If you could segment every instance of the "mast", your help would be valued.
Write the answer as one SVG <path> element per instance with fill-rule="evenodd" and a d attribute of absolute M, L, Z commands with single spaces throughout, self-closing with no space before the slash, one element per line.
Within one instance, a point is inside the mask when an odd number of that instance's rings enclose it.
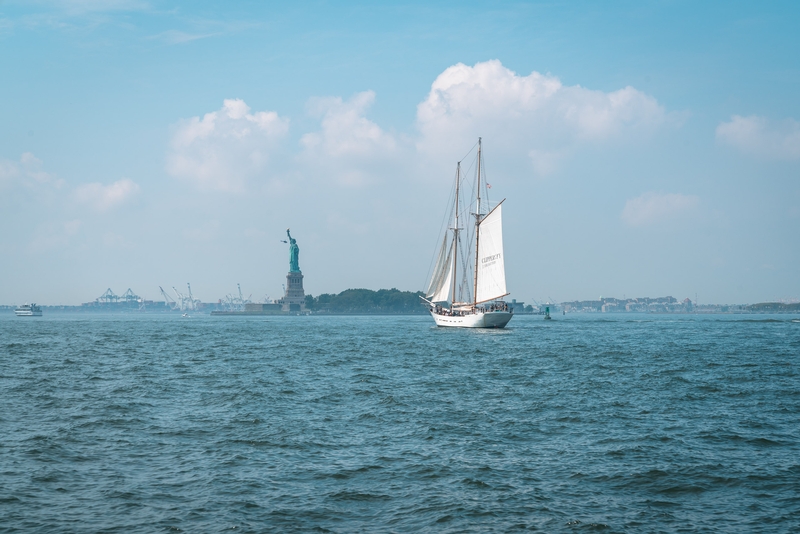
<path fill-rule="evenodd" d="M 453 230 L 454 233 L 453 238 L 453 253 L 452 296 L 451 305 L 456 302 L 457 297 L 456 293 L 457 281 L 457 261 L 458 253 L 457 249 L 459 226 L 459 197 L 460 175 L 460 161 L 457 164 L 456 186 L 455 193 L 455 222 Z"/>
<path fill-rule="evenodd" d="M 480 136 L 478 141 L 477 166 L 477 203 L 475 217 L 475 262 L 474 279 L 473 306 L 477 301 L 478 270 L 479 262 L 478 251 L 480 227 L 481 207 L 480 189 L 481 183 L 481 139 Z"/>

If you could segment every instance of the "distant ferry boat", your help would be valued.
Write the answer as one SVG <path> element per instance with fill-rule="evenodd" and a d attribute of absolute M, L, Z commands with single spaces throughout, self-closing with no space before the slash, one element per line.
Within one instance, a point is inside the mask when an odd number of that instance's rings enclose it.
<path fill-rule="evenodd" d="M 15 314 L 18 316 L 42 316 L 42 312 L 41 307 L 34 304 L 25 304 L 20 306 L 15 309 Z"/>

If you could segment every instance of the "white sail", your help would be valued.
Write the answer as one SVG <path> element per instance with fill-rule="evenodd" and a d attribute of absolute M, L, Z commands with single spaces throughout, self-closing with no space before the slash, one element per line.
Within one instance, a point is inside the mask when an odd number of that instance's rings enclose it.
<path fill-rule="evenodd" d="M 436 262 L 426 294 L 426 298 L 430 299 L 438 291 L 443 271 L 446 265 L 445 262 L 448 246 L 448 237 L 446 233 L 440 247 Z"/>
<path fill-rule="evenodd" d="M 452 277 L 453 271 L 452 266 L 452 262 L 448 262 L 446 273 L 442 280 L 441 286 L 437 292 L 430 300 L 433 302 L 449 302 L 452 282 Z M 452 256 L 448 253 L 448 260 Z"/>
<path fill-rule="evenodd" d="M 429 286 L 425 296 L 432 302 L 444 302 L 449 301 L 452 282 L 452 272 L 453 268 L 452 255 L 453 243 L 448 244 L 448 237 L 446 233 L 444 238 Z"/>
<path fill-rule="evenodd" d="M 476 291 L 475 299 L 476 303 L 481 303 L 507 295 L 504 264 L 502 230 L 501 203 L 482 219 L 479 225 L 479 232 Z"/>

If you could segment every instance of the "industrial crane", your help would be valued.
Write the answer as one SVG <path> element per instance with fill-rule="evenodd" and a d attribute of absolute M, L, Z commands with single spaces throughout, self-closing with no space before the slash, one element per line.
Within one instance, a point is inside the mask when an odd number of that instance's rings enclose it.
<path fill-rule="evenodd" d="M 161 286 L 159 286 L 160 291 L 163 296 L 165 299 L 165 306 L 167 306 L 172 310 L 176 309 L 177 305 L 176 301 L 169 296 Z"/>
<path fill-rule="evenodd" d="M 180 310 L 181 311 L 185 311 L 186 309 L 188 297 L 187 297 L 181 293 L 173 286 L 173 290 L 176 295 L 177 299 L 178 306 Z"/>
<path fill-rule="evenodd" d="M 197 309 L 195 305 L 195 300 L 193 297 L 190 284 L 187 281 L 187 285 L 189 294 L 189 302 L 190 310 L 194 311 Z"/>
<path fill-rule="evenodd" d="M 241 289 L 241 285 L 237 283 L 238 296 L 234 296 L 233 294 L 229 294 L 225 296 L 224 301 L 229 311 L 244 311 L 246 304 L 251 303 L 252 293 L 246 300 L 244 297 Z M 223 301 L 221 298 L 221 304 Z"/>

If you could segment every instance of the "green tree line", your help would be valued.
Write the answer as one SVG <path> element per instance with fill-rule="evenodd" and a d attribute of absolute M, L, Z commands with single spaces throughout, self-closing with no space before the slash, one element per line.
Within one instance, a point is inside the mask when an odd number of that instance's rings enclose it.
<path fill-rule="evenodd" d="M 306 308 L 319 313 L 363 313 L 386 314 L 426 314 L 426 309 L 419 297 L 425 295 L 421 292 L 400 291 L 393 288 L 375 291 L 367 289 L 349 289 L 337 294 L 324 293 L 317 296 L 306 295 L 305 300 Z"/>

